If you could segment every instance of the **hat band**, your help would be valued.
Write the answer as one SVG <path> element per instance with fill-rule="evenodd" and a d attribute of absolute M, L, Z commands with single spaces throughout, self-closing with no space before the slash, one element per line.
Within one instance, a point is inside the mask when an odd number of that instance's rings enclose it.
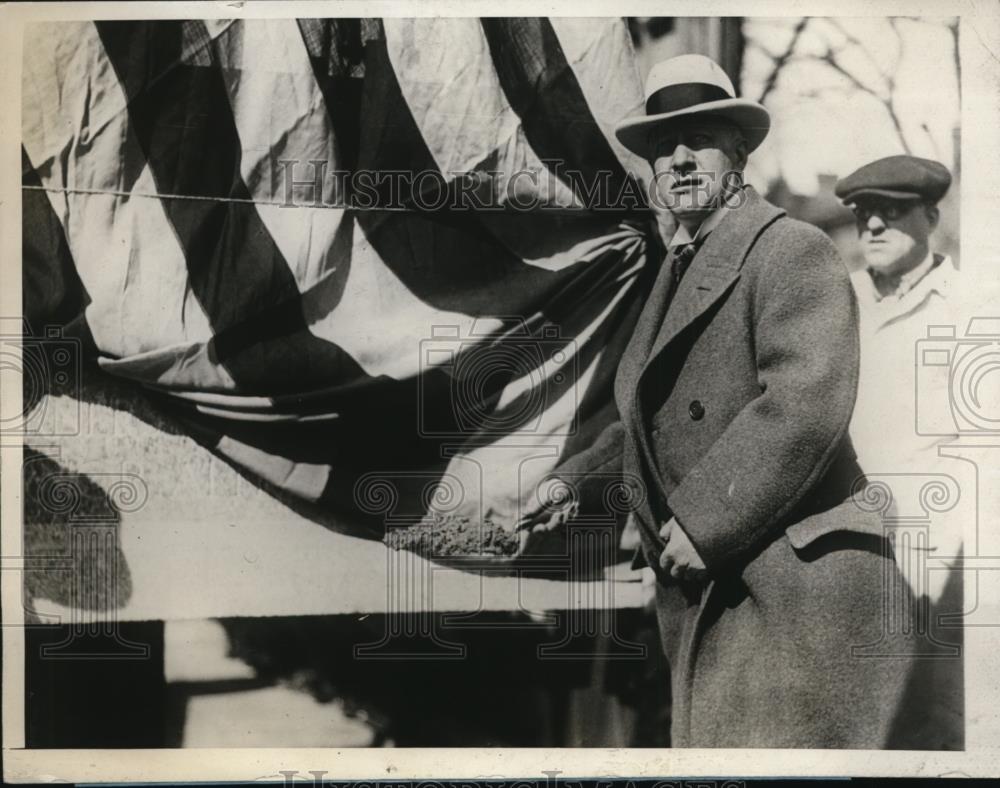
<path fill-rule="evenodd" d="M 666 113 L 682 110 L 695 105 L 720 100 L 726 100 L 734 98 L 726 90 L 714 84 L 702 83 L 681 83 L 663 87 L 656 91 L 647 99 L 645 107 L 647 115 Z"/>

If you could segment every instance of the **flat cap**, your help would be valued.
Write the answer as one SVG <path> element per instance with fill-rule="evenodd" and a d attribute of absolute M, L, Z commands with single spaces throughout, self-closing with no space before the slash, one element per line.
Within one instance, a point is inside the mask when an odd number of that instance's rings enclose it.
<path fill-rule="evenodd" d="M 833 193 L 846 204 L 854 202 L 859 196 L 866 195 L 880 196 L 895 199 L 920 199 L 927 202 L 936 203 L 945 195 L 951 183 L 951 175 L 946 167 L 939 162 L 908 155 L 896 155 L 877 160 L 863 166 L 837 182 Z"/>

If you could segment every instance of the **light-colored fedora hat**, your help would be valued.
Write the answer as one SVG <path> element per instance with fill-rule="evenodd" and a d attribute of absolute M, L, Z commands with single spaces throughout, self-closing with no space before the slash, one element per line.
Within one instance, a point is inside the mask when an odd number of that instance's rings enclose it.
<path fill-rule="evenodd" d="M 696 54 L 686 54 L 658 62 L 650 71 L 645 84 L 645 116 L 626 119 L 617 125 L 615 131 L 618 140 L 627 148 L 648 159 L 651 143 L 656 137 L 654 129 L 671 119 L 706 114 L 726 119 L 742 129 L 750 151 L 758 147 L 770 129 L 770 116 L 765 107 L 754 101 L 736 98 L 733 84 L 720 66 L 708 57 Z"/>

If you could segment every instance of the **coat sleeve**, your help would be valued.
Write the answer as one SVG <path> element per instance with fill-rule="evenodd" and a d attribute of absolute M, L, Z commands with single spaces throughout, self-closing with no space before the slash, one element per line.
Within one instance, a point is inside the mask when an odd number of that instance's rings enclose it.
<path fill-rule="evenodd" d="M 585 474 L 596 471 L 609 472 L 621 469 L 621 457 L 623 449 L 623 427 L 620 420 L 616 419 L 602 430 L 593 443 L 586 449 L 568 458 L 553 471 L 553 475 L 558 476 L 563 473 L 576 475 Z"/>
<path fill-rule="evenodd" d="M 844 265 L 830 239 L 817 229 L 795 222 L 779 233 L 759 253 L 764 265 L 743 274 L 757 277 L 750 281 L 751 317 L 760 395 L 746 404 L 707 452 L 668 497 L 668 505 L 709 569 L 740 560 L 780 527 L 787 515 L 816 487 L 845 438 L 857 392 L 859 349 L 856 300 Z"/>
<path fill-rule="evenodd" d="M 622 476 L 622 457 L 624 438 L 624 427 L 619 419 L 607 426 L 588 448 L 572 456 L 555 468 L 548 476 L 558 479 L 572 490 L 574 498 L 578 501 L 580 512 L 590 515 L 617 513 L 609 510 L 609 496 L 614 486 L 620 484 Z"/>

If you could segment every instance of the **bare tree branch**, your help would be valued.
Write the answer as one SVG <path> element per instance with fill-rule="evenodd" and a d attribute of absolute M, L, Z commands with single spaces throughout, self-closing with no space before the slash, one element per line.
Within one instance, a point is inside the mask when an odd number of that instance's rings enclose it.
<path fill-rule="evenodd" d="M 896 39 L 896 53 L 893 62 L 893 76 L 898 71 L 903 55 L 904 48 L 902 35 L 899 29 L 899 24 L 900 20 L 898 18 L 890 17 L 889 22 Z"/>
<path fill-rule="evenodd" d="M 877 92 L 865 85 L 854 75 L 837 62 L 832 52 L 828 51 L 820 60 L 825 63 L 848 80 L 858 89 L 878 99 L 883 105 L 891 121 L 902 146 L 907 154 L 911 153 L 911 149 L 907 141 L 898 115 L 893 104 L 891 89 L 888 97 L 879 96 Z M 890 89 L 895 83 L 890 81 Z"/>
<path fill-rule="evenodd" d="M 759 51 L 771 60 L 772 62 L 777 60 L 781 53 L 774 53 L 769 50 L 761 43 L 755 40 L 748 40 L 745 45 L 749 48 L 753 48 Z"/>
<path fill-rule="evenodd" d="M 843 78 L 846 87 L 838 88 L 834 86 L 815 88 L 799 94 L 805 98 L 819 98 L 823 93 L 860 91 L 876 99 L 883 107 L 904 150 L 909 154 L 912 148 L 904 132 L 902 120 L 896 107 L 897 79 L 905 53 L 906 40 L 901 29 L 908 23 L 917 22 L 946 28 L 952 36 L 955 71 L 961 87 L 961 67 L 959 45 L 959 19 L 953 19 L 943 23 L 918 17 L 889 17 L 887 21 L 895 42 L 893 54 L 884 68 L 877 60 L 870 45 L 866 45 L 839 20 L 827 18 L 802 18 L 795 24 L 788 46 L 779 54 L 772 53 L 761 43 L 748 36 L 748 46 L 754 46 L 770 60 L 772 65 L 764 84 L 759 101 L 763 102 L 776 88 L 781 71 L 793 63 L 811 62 L 824 64 Z M 825 39 L 826 49 L 824 54 L 799 54 L 796 50 L 809 22 L 817 23 L 809 29 Z M 845 62 L 847 52 L 860 54 L 878 77 L 877 83 L 869 84 L 872 78 L 862 79 L 867 71 L 849 67 Z M 921 128 L 936 146 L 928 127 L 925 123 Z"/>
<path fill-rule="evenodd" d="M 957 81 L 957 95 L 961 105 L 962 70 L 961 65 L 959 31 L 960 20 L 956 16 L 955 21 L 946 25 L 950 32 L 953 40 L 953 53 L 956 77 Z"/>
<path fill-rule="evenodd" d="M 815 59 L 826 64 L 849 81 L 853 85 L 860 90 L 883 100 L 876 90 L 865 84 L 854 74 L 849 71 L 837 61 L 832 51 L 828 51 L 826 54 Z"/>
<path fill-rule="evenodd" d="M 927 123 L 921 123 L 921 128 L 925 133 L 933 149 L 935 158 L 941 159 L 941 152 L 937 143 L 935 140 Z"/>
<path fill-rule="evenodd" d="M 837 30 L 846 39 L 847 43 L 857 48 L 867 58 L 869 62 L 882 78 L 888 80 L 889 75 L 881 67 L 869 50 L 858 38 L 851 33 L 839 22 L 833 19 L 826 19 L 825 21 Z M 832 51 L 832 47 L 828 44 L 828 48 Z"/>
<path fill-rule="evenodd" d="M 758 101 L 763 104 L 765 100 L 775 87 L 779 73 L 785 64 L 792 56 L 800 38 L 808 24 L 810 20 L 808 17 L 803 17 L 796 25 L 793 31 L 792 37 L 786 51 L 780 55 L 775 60 L 774 67 L 765 83 L 763 90 Z"/>

